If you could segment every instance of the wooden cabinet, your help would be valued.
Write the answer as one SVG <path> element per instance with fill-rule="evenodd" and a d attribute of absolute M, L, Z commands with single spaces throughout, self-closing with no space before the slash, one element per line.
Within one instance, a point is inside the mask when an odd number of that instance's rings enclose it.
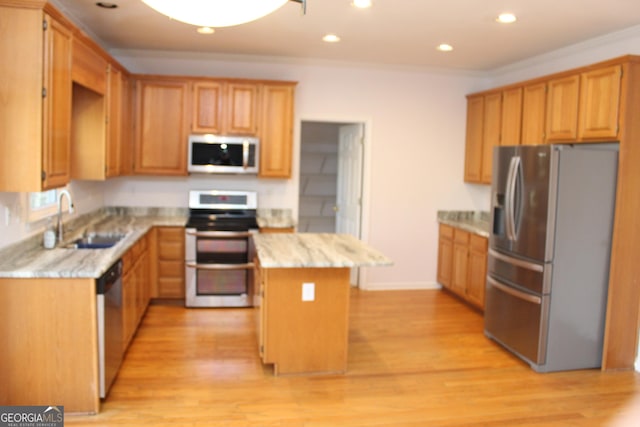
<path fill-rule="evenodd" d="M 149 272 L 148 239 L 146 235 L 136 242 L 122 257 L 123 265 L 122 288 L 122 316 L 123 338 L 123 350 L 126 350 L 133 337 L 149 303 L 150 295 Z"/>
<path fill-rule="evenodd" d="M 81 85 L 99 94 L 104 95 L 107 93 L 107 76 L 108 62 L 96 50 L 96 49 L 87 42 L 76 36 L 73 40 L 72 67 L 72 78 L 73 82 Z"/>
<path fill-rule="evenodd" d="M 521 145 L 539 145 L 545 143 L 546 103 L 547 83 L 543 82 L 524 86 L 523 91 L 522 116 Z"/>
<path fill-rule="evenodd" d="M 261 227 L 259 230 L 260 233 L 291 233 L 295 232 L 295 227 Z"/>
<path fill-rule="evenodd" d="M 481 175 L 482 159 L 483 124 L 484 112 L 484 96 L 468 97 L 467 104 L 466 133 L 465 163 L 464 172 L 464 182 L 475 183 L 480 182 Z"/>
<path fill-rule="evenodd" d="M 503 91 L 501 120 L 500 145 L 506 145 L 508 146 L 519 145 L 521 141 L 522 118 L 523 96 L 523 88 L 517 87 Z"/>
<path fill-rule="evenodd" d="M 484 304 L 488 238 L 461 229 L 444 224 L 439 225 L 438 268 L 437 279 L 442 286 L 476 307 L 484 310 Z"/>
<path fill-rule="evenodd" d="M 71 68 L 72 34 L 66 24 L 36 8 L 25 8 L 0 6 L 0 27 L 5 35 L 0 41 L 0 92 L 2 100 L 0 104 L 0 191 L 26 192 L 39 191 L 66 185 L 70 179 L 71 89 Z"/>
<path fill-rule="evenodd" d="M 293 108 L 295 84 L 290 83 L 282 84 L 265 84 L 261 86 L 262 97 L 260 118 L 261 122 L 259 135 L 260 139 L 260 160 L 259 177 L 266 178 L 291 178 L 293 143 Z"/>
<path fill-rule="evenodd" d="M 439 224 L 439 231 L 438 255 L 437 272 L 437 281 L 443 286 L 447 288 L 451 287 L 453 259 L 453 227 L 443 224 Z"/>
<path fill-rule="evenodd" d="M 581 74 L 579 128 L 578 139 L 583 140 L 617 140 L 619 128 L 619 115 L 622 69 L 621 64 L 585 72 Z"/>
<path fill-rule="evenodd" d="M 260 355 L 264 364 L 273 364 L 275 375 L 285 374 L 342 373 L 347 370 L 349 291 L 350 268 L 262 268 L 256 263 L 262 298 L 257 314 Z M 312 300 L 304 301 L 300 298 L 302 283 L 314 283 L 314 296 Z"/>
<path fill-rule="evenodd" d="M 480 308 L 484 308 L 485 293 L 487 266 L 487 255 L 488 239 L 474 234 L 470 234 L 469 239 L 469 248 L 467 265 L 468 273 L 468 279 L 466 289 L 466 297 L 470 302 Z"/>
<path fill-rule="evenodd" d="M 493 147 L 498 146 L 500 142 L 502 107 L 502 92 L 496 92 L 479 96 L 469 97 L 467 107 L 467 121 L 465 163 L 465 182 L 474 183 L 491 183 Z"/>
<path fill-rule="evenodd" d="M 550 80 L 548 84 L 546 124 L 546 142 L 557 142 L 577 140 L 580 75 L 577 74 Z"/>
<path fill-rule="evenodd" d="M 188 94 L 189 83 L 183 79 L 139 78 L 136 85 L 136 128 L 134 144 L 134 173 L 143 175 L 147 174 L 158 175 L 187 175 L 187 152 L 189 99 Z"/>
<path fill-rule="evenodd" d="M 256 136 L 258 132 L 259 83 L 221 80 L 204 80 L 192 82 L 192 95 L 193 107 L 191 125 L 192 133 L 210 133 L 224 135 L 245 135 Z"/>
<path fill-rule="evenodd" d="M 222 104 L 224 83 L 219 81 L 198 81 L 193 83 L 192 88 L 192 97 L 193 105 L 192 110 L 191 131 L 194 133 L 202 133 L 223 134 L 222 117 Z"/>
<path fill-rule="evenodd" d="M 110 63 L 108 71 L 108 80 L 106 104 L 107 108 L 106 133 L 106 159 L 105 174 L 107 178 L 111 177 L 120 176 L 121 167 L 121 151 L 123 136 L 127 130 L 124 118 L 124 111 L 126 78 L 123 72 Z"/>
<path fill-rule="evenodd" d="M 157 275 L 157 294 L 153 297 L 162 298 L 185 298 L 185 231 L 184 227 L 156 227 Z"/>

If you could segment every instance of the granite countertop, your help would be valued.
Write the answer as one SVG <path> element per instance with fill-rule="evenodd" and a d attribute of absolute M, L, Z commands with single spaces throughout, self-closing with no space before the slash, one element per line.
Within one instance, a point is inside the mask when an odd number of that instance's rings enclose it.
<path fill-rule="evenodd" d="M 0 250 L 0 277 L 5 278 L 99 278 L 115 262 L 123 256 L 152 226 L 185 226 L 188 213 L 183 209 L 141 208 L 105 208 L 90 214 L 86 214 L 76 218 L 70 218 L 64 225 L 64 241 L 52 249 L 44 249 L 42 242 L 42 233 L 7 247 Z M 86 232 L 109 233 L 122 233 L 126 236 L 112 247 L 105 249 L 68 249 L 61 246 L 81 236 Z"/>
<path fill-rule="evenodd" d="M 438 211 L 437 216 L 438 222 L 462 229 L 479 235 L 485 237 L 489 238 L 490 230 L 490 216 L 489 212 L 483 211 Z"/>
<path fill-rule="evenodd" d="M 254 239 L 257 255 L 262 268 L 293 268 L 316 267 L 352 267 L 375 266 L 388 266 L 394 264 L 391 260 L 375 249 L 367 245 L 353 236 L 345 234 L 319 233 L 280 233 L 276 234 L 254 234 Z"/>
<path fill-rule="evenodd" d="M 260 228 L 291 228 L 296 226 L 295 222 L 293 218 L 291 209 L 257 209 L 257 223 Z"/>

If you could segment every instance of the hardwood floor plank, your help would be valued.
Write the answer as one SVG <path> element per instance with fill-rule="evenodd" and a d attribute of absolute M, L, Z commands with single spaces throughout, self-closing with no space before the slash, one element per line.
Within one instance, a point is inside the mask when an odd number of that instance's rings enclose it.
<path fill-rule="evenodd" d="M 353 291 L 351 297 L 348 370 L 347 375 L 290 376 L 274 377 L 272 368 L 261 364 L 258 353 L 254 313 L 253 309 L 188 309 L 174 305 L 151 305 L 129 350 L 119 375 L 98 416 L 66 416 L 66 424 L 78 426 L 262 426 L 266 427 L 385 426 L 501 427 L 604 426 L 640 392 L 640 375 L 635 372 L 604 373 L 598 370 L 589 370 L 540 374 L 483 336 L 482 315 L 442 291 Z"/>

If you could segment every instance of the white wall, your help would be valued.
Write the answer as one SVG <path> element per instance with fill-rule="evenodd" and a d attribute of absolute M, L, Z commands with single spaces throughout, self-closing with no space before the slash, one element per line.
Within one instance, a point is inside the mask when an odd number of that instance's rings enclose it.
<path fill-rule="evenodd" d="M 289 208 L 297 213 L 299 160 L 300 121 L 305 120 L 347 122 L 365 122 L 368 126 L 365 173 L 369 179 L 366 189 L 364 240 L 394 260 L 394 267 L 368 269 L 366 276 L 367 287 L 399 288 L 432 286 L 436 281 L 437 235 L 436 211 L 440 209 L 488 209 L 488 189 L 483 186 L 464 185 L 462 181 L 463 172 L 466 105 L 465 94 L 483 87 L 486 83 L 481 76 L 460 73 L 361 68 L 339 64 L 270 63 L 191 55 L 167 56 L 142 52 L 113 52 L 118 60 L 134 73 L 223 76 L 299 81 L 296 91 L 294 141 L 295 153 L 292 179 L 272 182 L 245 177 L 235 178 L 135 179 L 119 179 L 108 185 L 109 190 L 105 196 L 107 204 L 172 204 L 186 206 L 186 190 L 203 186 L 213 188 L 232 186 L 258 190 L 260 206 Z"/>

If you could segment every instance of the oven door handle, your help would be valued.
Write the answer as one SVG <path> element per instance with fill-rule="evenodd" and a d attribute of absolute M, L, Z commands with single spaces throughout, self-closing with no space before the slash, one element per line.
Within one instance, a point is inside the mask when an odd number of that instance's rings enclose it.
<path fill-rule="evenodd" d="M 200 237 L 227 237 L 231 238 L 236 237 L 250 237 L 253 233 L 249 232 L 223 231 L 191 231 L 187 230 L 185 234 Z"/>
<path fill-rule="evenodd" d="M 249 269 L 253 269 L 256 265 L 253 263 L 225 264 L 200 264 L 192 262 L 186 262 L 185 264 L 187 268 L 199 269 L 208 270 L 226 270 Z"/>

